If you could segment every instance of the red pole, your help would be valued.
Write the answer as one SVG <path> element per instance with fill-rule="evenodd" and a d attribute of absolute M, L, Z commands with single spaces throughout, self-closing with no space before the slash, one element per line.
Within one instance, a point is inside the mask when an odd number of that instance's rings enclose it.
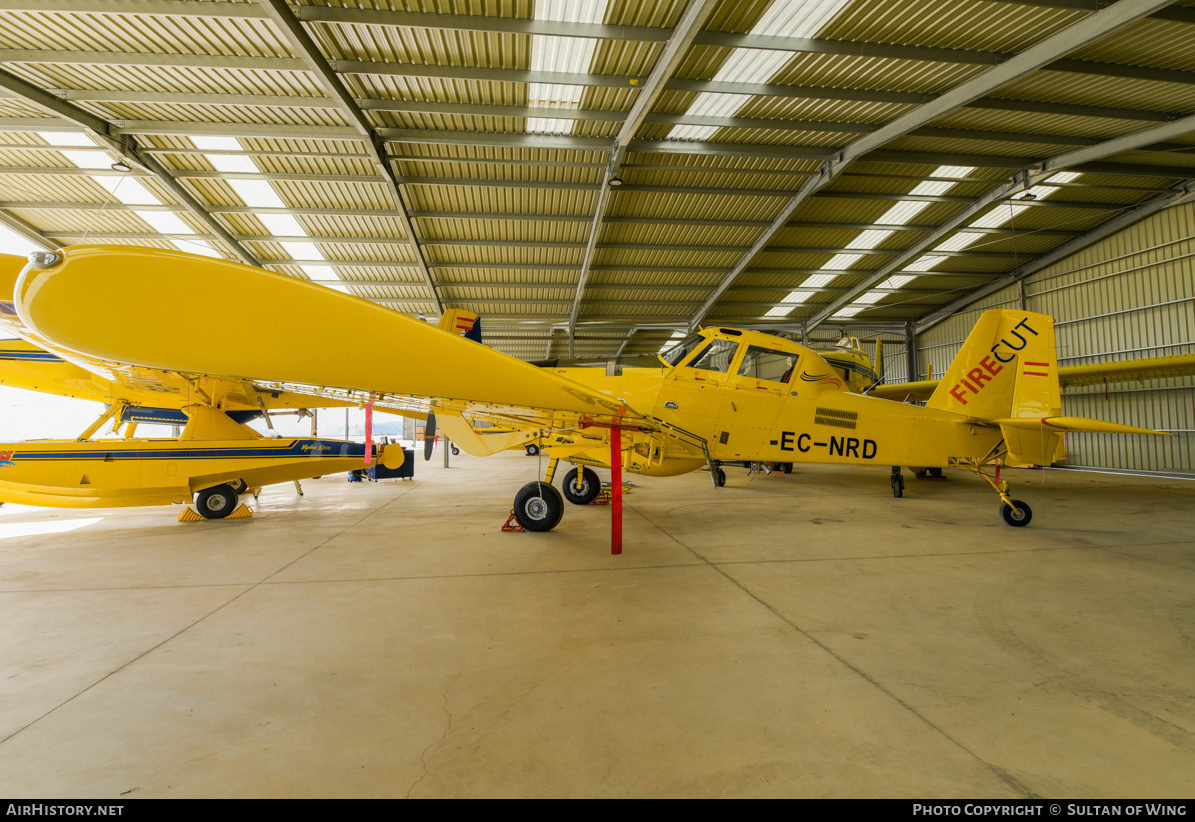
<path fill-rule="evenodd" d="M 368 466 L 372 462 L 373 450 L 372 432 L 373 410 L 373 396 L 371 393 L 370 398 L 365 407 L 365 434 L 366 440 L 364 458 L 364 464 Z"/>
<path fill-rule="evenodd" d="M 622 467 L 621 430 L 617 427 L 611 427 L 611 506 L 612 520 L 611 525 L 612 555 L 620 555 L 622 551 Z"/>

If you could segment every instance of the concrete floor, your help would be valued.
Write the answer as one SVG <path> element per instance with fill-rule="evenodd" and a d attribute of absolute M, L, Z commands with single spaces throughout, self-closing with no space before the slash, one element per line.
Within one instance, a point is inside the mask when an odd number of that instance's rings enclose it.
<path fill-rule="evenodd" d="M 674 479 L 640 479 L 627 501 L 625 555 L 609 556 L 608 507 L 569 508 L 552 534 L 501 534 L 516 489 L 534 478 L 538 460 L 509 452 L 492 458 L 418 461 L 418 481 L 347 485 L 341 477 L 310 481 L 301 500 L 288 485 L 266 490 L 252 519 L 178 524 L 176 507 L 82 511 L 0 507 L 0 795 L 12 797 L 595 796 L 1192 797 L 1195 791 L 1195 482 L 1056 472 L 1011 472 L 1015 495 L 1033 505 L 1035 521 L 1021 530 L 1000 523 L 995 494 L 959 470 L 942 482 L 910 480 L 904 500 L 891 498 L 885 469 L 809 467 L 748 481 L 744 471 L 731 469 L 727 488 L 714 490 L 705 472 Z M 79 527 L 56 534 L 13 536 L 23 522 Z"/>

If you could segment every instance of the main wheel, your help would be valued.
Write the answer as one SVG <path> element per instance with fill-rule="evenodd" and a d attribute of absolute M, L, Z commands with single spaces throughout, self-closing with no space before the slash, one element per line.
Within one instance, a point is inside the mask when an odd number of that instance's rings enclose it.
<path fill-rule="evenodd" d="M 528 531 L 544 532 L 553 529 L 560 521 L 563 511 L 563 499 L 559 491 L 547 483 L 536 481 L 523 486 L 517 494 L 514 501 L 514 515 L 521 526 Z"/>
<path fill-rule="evenodd" d="M 229 485 L 225 484 L 201 490 L 196 496 L 195 505 L 199 514 L 208 519 L 226 518 L 236 508 L 238 501 L 237 495 Z"/>
<path fill-rule="evenodd" d="M 249 489 L 247 482 L 243 479 L 238 479 L 227 483 L 234 493 L 238 495 L 246 493 Z"/>
<path fill-rule="evenodd" d="M 782 469 L 785 474 L 791 474 L 793 470 L 793 463 L 787 462 L 782 464 Z"/>
<path fill-rule="evenodd" d="M 578 491 L 576 486 L 578 469 L 574 468 L 565 474 L 563 484 L 564 498 L 575 505 L 587 505 L 597 497 L 601 489 L 601 484 L 598 475 L 591 469 L 584 467 L 581 474 L 581 487 Z"/>
<path fill-rule="evenodd" d="M 716 468 L 714 476 L 717 487 L 724 487 L 726 483 L 726 475 L 722 468 Z"/>
<path fill-rule="evenodd" d="M 525 451 L 528 456 L 539 456 L 539 447 L 535 444 L 527 444 L 525 447 Z"/>
<path fill-rule="evenodd" d="M 1020 512 L 1019 518 L 1014 512 L 1012 508 L 1006 503 L 1002 503 L 1000 509 L 1001 516 L 1005 523 L 1011 526 L 1018 527 L 1022 527 L 1026 525 L 1031 521 L 1032 515 L 1032 511 L 1022 500 L 1011 500 Z"/>

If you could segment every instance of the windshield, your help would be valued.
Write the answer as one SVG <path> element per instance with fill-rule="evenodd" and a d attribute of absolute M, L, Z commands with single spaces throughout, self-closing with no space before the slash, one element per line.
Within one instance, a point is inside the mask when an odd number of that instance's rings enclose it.
<path fill-rule="evenodd" d="M 685 358 L 703 342 L 704 338 L 698 334 L 693 334 L 686 338 L 675 346 L 667 350 L 659 355 L 669 366 L 675 366 Z"/>

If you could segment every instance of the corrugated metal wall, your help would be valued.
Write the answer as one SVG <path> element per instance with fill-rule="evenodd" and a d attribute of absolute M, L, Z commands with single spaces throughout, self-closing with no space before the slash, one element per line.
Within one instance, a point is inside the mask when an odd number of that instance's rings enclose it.
<path fill-rule="evenodd" d="M 1195 204 L 1186 204 L 1166 210 L 1024 280 L 1024 308 L 1055 316 L 1060 365 L 1069 365 L 1189 353 L 1195 353 Z M 1195 474 L 1195 377 L 1129 383 L 1073 388 L 1064 395 L 1063 413 L 1069 415 L 1092 417 L 1173 432 L 1173 437 L 1073 434 L 1069 436 L 1069 465 L 1149 472 Z M 1022 303 L 1019 288 L 1011 285 L 932 328 L 918 338 L 919 369 L 923 377 L 930 366 L 934 376 L 942 374 L 982 310 L 994 307 L 1016 307 Z"/>

